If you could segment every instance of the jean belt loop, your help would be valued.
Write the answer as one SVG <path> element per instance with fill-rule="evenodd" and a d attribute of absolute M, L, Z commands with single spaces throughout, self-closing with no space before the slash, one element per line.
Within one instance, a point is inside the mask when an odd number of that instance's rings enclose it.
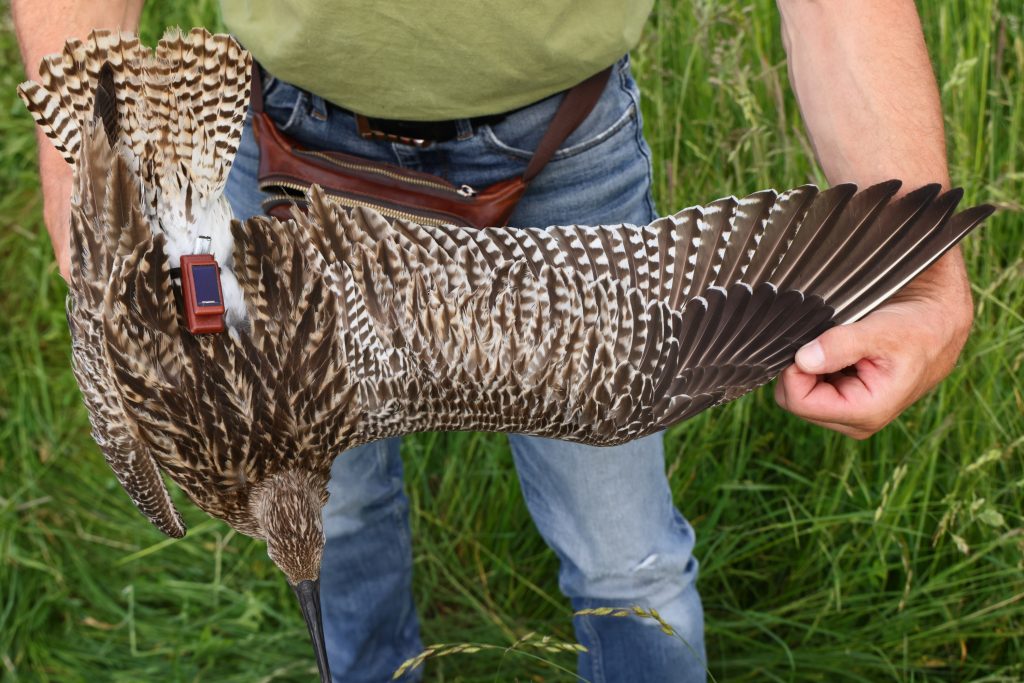
<path fill-rule="evenodd" d="M 316 94 L 310 93 L 310 111 L 312 116 L 317 119 L 322 121 L 326 121 L 328 117 L 327 104 L 323 98 Z"/>
<path fill-rule="evenodd" d="M 469 119 L 456 119 L 456 140 L 463 141 L 472 138 L 474 134 L 473 125 Z"/>

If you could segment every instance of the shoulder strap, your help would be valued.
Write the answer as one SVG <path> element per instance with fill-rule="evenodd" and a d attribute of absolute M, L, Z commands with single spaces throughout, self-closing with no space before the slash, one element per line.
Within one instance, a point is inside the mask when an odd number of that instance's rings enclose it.
<path fill-rule="evenodd" d="M 536 150 L 523 176 L 523 180 L 528 183 L 540 172 L 567 137 L 585 120 L 601 96 L 614 65 L 613 65 L 581 82 L 568 91 L 560 104 Z"/>
<path fill-rule="evenodd" d="M 262 69 L 257 61 L 253 58 L 251 69 L 251 80 L 250 85 L 251 89 L 250 100 L 251 107 L 254 113 L 259 114 L 263 114 L 263 97 L 262 74 Z"/>

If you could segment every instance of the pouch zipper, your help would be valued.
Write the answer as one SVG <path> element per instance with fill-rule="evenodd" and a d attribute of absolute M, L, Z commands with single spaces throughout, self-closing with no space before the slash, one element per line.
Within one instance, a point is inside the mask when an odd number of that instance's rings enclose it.
<path fill-rule="evenodd" d="M 468 198 L 476 195 L 476 190 L 470 186 L 465 184 L 457 188 L 451 184 L 419 177 L 413 177 L 396 173 L 372 164 L 364 164 L 340 160 L 326 153 L 317 151 L 293 149 L 293 153 L 304 156 L 311 156 L 341 168 L 384 176 L 401 182 L 419 185 L 458 195 L 463 198 Z"/>
<path fill-rule="evenodd" d="M 452 216 L 455 220 L 447 220 L 427 214 L 418 214 L 399 210 L 389 206 L 368 201 L 358 200 L 325 188 L 321 189 L 337 203 L 348 208 L 365 207 L 372 209 L 387 217 L 432 226 L 439 226 L 449 224 L 461 225 L 464 221 Z M 261 202 L 265 210 L 268 205 L 278 201 L 285 201 L 295 204 L 306 204 L 305 197 L 279 193 L 269 195 Z M 275 181 L 259 185 L 261 190 L 266 191 L 276 188 L 283 188 L 303 193 L 310 187 L 283 181 Z"/>

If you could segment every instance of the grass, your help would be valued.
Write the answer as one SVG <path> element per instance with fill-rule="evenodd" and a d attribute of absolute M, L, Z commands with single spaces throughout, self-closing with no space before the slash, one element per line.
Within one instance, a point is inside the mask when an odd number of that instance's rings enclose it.
<path fill-rule="evenodd" d="M 967 190 L 966 202 L 995 201 L 1005 209 L 965 246 L 977 307 L 975 328 L 957 369 L 942 385 L 872 440 L 860 444 L 804 424 L 779 410 L 764 390 L 672 429 L 666 436 L 669 472 L 677 503 L 696 525 L 711 672 L 721 681 L 1024 681 L 1024 293 L 1024 16 L 1016 0 L 957 3 L 929 0 L 919 3 L 946 110 L 952 177 Z M 295 600 L 262 547 L 208 518 L 175 494 L 191 530 L 181 542 L 164 539 L 139 516 L 113 479 L 89 436 L 87 418 L 71 373 L 63 294 L 40 216 L 31 122 L 13 93 L 21 74 L 9 20 L 0 32 L 0 311 L 0 679 L 14 681 L 309 681 L 315 672 Z M 573 654 L 532 650 L 547 662 L 504 654 L 507 647 L 544 636 L 571 644 L 570 609 L 556 589 L 556 561 L 531 526 L 502 436 L 436 433 L 406 440 L 407 484 L 413 507 L 417 598 L 426 642 L 496 645 L 428 661 L 428 679 L 441 681 L 572 680 Z M 633 61 L 645 95 L 646 130 L 656 158 L 657 194 L 661 207 L 677 207 L 721 195 L 821 180 L 788 87 L 774 3 L 766 1 L 661 1 Z M 215 2 L 204 0 L 187 4 L 149 3 L 143 37 L 152 42 L 166 24 L 217 26 Z"/>

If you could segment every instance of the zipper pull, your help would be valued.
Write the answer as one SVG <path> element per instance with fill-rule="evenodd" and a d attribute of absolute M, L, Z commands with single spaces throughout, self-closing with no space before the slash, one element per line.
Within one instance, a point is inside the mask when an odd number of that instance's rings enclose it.
<path fill-rule="evenodd" d="M 472 187 L 464 183 L 457 191 L 458 194 L 465 197 L 471 197 L 476 195 L 477 191 Z"/>

